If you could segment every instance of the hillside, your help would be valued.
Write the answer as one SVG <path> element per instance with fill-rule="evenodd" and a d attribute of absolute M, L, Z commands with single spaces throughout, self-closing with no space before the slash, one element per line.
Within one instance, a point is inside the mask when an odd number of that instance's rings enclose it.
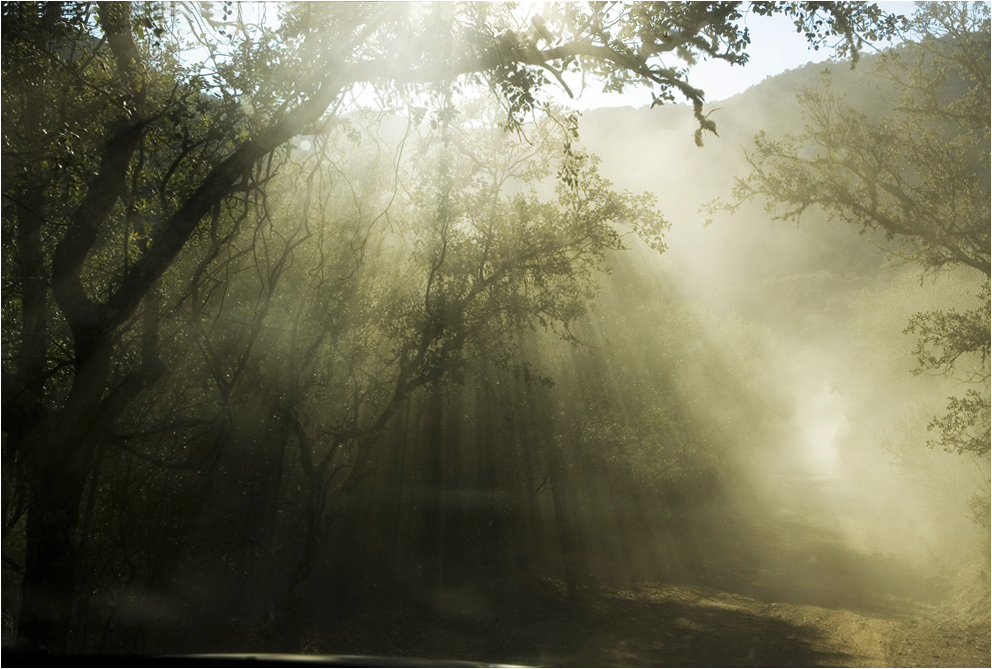
<path fill-rule="evenodd" d="M 923 428 L 928 412 L 938 412 L 957 382 L 934 376 L 913 376 L 912 338 L 902 332 L 915 312 L 952 306 L 964 309 L 981 283 L 964 271 L 919 280 L 919 268 L 884 250 L 898 248 L 879 233 L 866 233 L 810 210 L 798 225 L 777 220 L 760 202 L 747 203 L 737 213 L 720 212 L 708 227 L 700 207 L 718 197 L 729 201 L 733 180 L 749 171 L 746 156 L 758 131 L 776 136 L 801 130 L 804 122 L 795 95 L 805 87 L 823 86 L 825 69 L 833 91 L 870 115 L 877 115 L 896 94 L 870 78 L 879 56 L 868 56 L 853 71 L 847 63 L 812 64 L 768 79 L 742 94 L 721 102 L 712 113 L 721 136 L 708 138 L 703 149 L 692 147 L 693 120 L 687 107 L 601 109 L 582 116 L 582 138 L 589 150 L 602 158 L 602 173 L 622 188 L 655 192 L 672 227 L 667 253 L 648 262 L 692 303 L 715 320 L 735 319 L 763 333 L 776 349 L 781 393 L 791 399 L 796 433 L 779 447 L 779 463 L 764 474 L 796 476 L 783 462 L 800 463 L 800 470 L 824 477 L 836 488 L 832 521 L 846 538 L 865 551 L 905 557 L 931 575 L 948 580 L 966 600 L 978 602 L 989 585 L 978 569 L 987 554 L 988 528 L 977 527 L 968 519 L 967 498 L 988 483 L 988 461 L 926 449 Z M 807 505 L 801 493 L 768 493 L 789 514 Z M 926 475 L 913 468 L 928 467 Z"/>

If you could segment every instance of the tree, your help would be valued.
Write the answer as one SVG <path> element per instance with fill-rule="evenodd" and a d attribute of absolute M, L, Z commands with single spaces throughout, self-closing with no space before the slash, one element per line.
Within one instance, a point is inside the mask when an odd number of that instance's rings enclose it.
<path fill-rule="evenodd" d="M 900 96 L 888 115 L 877 119 L 848 107 L 825 78 L 823 88 L 803 92 L 799 98 L 807 122 L 804 134 L 775 139 L 760 133 L 749 159 L 754 171 L 738 181 L 734 193 L 739 202 L 761 197 L 780 218 L 796 221 L 808 209 L 817 206 L 833 217 L 866 230 L 878 230 L 901 245 L 893 254 L 919 265 L 924 275 L 960 267 L 978 273 L 983 279 L 975 310 L 940 310 L 915 314 L 904 331 L 918 335 L 916 372 L 955 375 L 971 386 L 962 397 L 951 398 L 944 416 L 935 418 L 928 428 L 939 435 L 929 443 L 949 451 L 988 455 L 990 447 L 989 368 L 990 180 L 990 13 L 983 3 L 935 3 L 922 6 L 911 22 L 906 45 L 883 56 L 875 81 L 892 85 Z"/>
<path fill-rule="evenodd" d="M 276 151 L 300 133 L 319 133 L 334 123 L 362 85 L 372 85 L 393 101 L 468 80 L 488 83 L 504 103 L 509 127 L 519 127 L 525 115 L 540 107 L 541 91 L 554 80 L 563 85 L 566 71 L 588 74 L 615 91 L 638 83 L 652 88 L 655 102 L 671 101 L 677 93 L 691 101 L 702 132 L 716 129 L 703 112 L 703 92 L 689 85 L 686 70 L 663 64 L 673 53 L 685 63 L 704 56 L 745 64 L 750 36 L 742 25 L 746 13 L 786 12 L 814 43 L 836 34 L 848 53 L 896 26 L 873 5 L 759 2 L 549 6 L 522 29 L 508 7 L 484 4 L 307 3 L 284 7 L 278 27 L 248 20 L 230 2 L 195 10 L 173 4 L 9 3 L 3 4 L 4 250 L 4 320 L 3 415 L 5 472 L 17 472 L 4 494 L 5 530 L 24 518 L 26 548 L 18 636 L 29 643 L 54 650 L 67 648 L 70 615 L 80 589 L 78 529 L 84 491 L 96 485 L 104 437 L 136 398 L 153 393 L 170 371 L 161 354 L 160 317 L 167 310 L 158 287 L 178 273 L 195 284 L 201 260 L 225 251 L 242 213 L 262 206 Z M 191 39 L 209 54 L 202 68 L 183 55 Z M 411 352 L 410 365 L 447 348 Z M 203 245 L 190 243 L 203 236 L 214 241 Z"/>

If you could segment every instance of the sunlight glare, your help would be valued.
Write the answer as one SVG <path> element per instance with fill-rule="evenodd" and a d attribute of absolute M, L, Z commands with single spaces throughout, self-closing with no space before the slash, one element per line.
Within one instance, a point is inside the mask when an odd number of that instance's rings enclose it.
<path fill-rule="evenodd" d="M 797 423 L 802 426 L 802 435 L 805 448 L 806 463 L 817 475 L 832 478 L 838 475 L 839 455 L 837 441 L 848 425 L 842 398 L 828 383 L 811 394 L 803 398 L 797 410 Z"/>

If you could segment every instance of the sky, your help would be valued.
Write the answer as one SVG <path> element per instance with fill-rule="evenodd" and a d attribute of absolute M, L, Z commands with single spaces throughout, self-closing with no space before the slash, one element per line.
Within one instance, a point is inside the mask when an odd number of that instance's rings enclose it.
<path fill-rule="evenodd" d="M 716 60 L 702 61 L 691 69 L 689 83 L 706 92 L 706 102 L 711 103 L 732 97 L 770 77 L 812 62 L 822 62 L 834 56 L 832 48 L 822 48 L 818 51 L 812 50 L 805 38 L 796 32 L 790 19 L 780 14 L 766 17 L 748 14 L 744 19 L 751 35 L 750 60 L 745 66 L 732 66 L 724 61 Z M 650 104 L 650 94 L 645 90 L 632 89 L 623 94 L 605 93 L 592 86 L 583 91 L 575 90 L 576 99 L 568 99 L 564 92 L 560 92 L 560 103 L 582 111 L 605 107 L 644 106 Z M 255 2 L 243 2 L 238 5 L 239 10 L 247 12 L 253 22 L 260 11 L 265 13 L 267 21 L 276 21 L 275 3 Z M 877 3 L 886 12 L 912 15 L 916 3 L 905 1 L 883 1 Z M 532 11 L 539 3 L 521 3 L 521 10 L 525 13 Z"/>
<path fill-rule="evenodd" d="M 829 48 L 813 51 L 804 37 L 797 33 L 789 19 L 781 15 L 766 17 L 748 15 L 745 20 L 752 38 L 749 62 L 743 67 L 730 65 L 724 61 L 712 60 L 700 63 L 692 69 L 689 80 L 695 87 L 705 90 L 707 102 L 716 102 L 736 95 L 770 77 L 802 66 L 810 62 L 822 62 L 832 57 L 833 53 Z M 583 110 L 601 107 L 640 106 L 650 103 L 650 97 L 647 93 L 608 94 L 588 89 L 570 104 Z M 915 8 L 915 2 L 877 2 L 885 12 L 911 15 Z"/>

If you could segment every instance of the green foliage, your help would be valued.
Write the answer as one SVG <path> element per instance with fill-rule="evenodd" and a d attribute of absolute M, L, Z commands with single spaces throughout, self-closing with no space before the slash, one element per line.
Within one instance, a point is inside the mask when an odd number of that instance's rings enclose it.
<path fill-rule="evenodd" d="M 809 123 L 807 134 L 773 141 L 766 133 L 759 134 L 751 161 L 756 171 L 736 186 L 736 198 L 767 197 L 769 209 L 785 205 L 781 218 L 796 219 L 810 206 L 819 206 L 835 217 L 866 229 L 878 229 L 905 245 L 900 254 L 920 263 L 926 270 L 937 270 L 949 264 L 963 263 L 985 272 L 989 263 L 987 180 L 983 177 L 981 147 L 975 140 L 985 134 L 987 127 L 960 133 L 919 124 L 919 117 L 908 115 L 871 122 L 866 115 L 844 106 L 825 81 L 822 89 L 808 90 L 799 97 Z"/>
<path fill-rule="evenodd" d="M 885 15 L 877 5 L 871 4 L 844 2 L 788 2 L 784 3 L 758 2 L 751 10 L 758 14 L 766 15 L 775 11 L 783 11 L 785 15 L 792 17 L 796 32 L 802 34 L 817 51 L 827 45 L 828 36 L 836 35 L 843 37 L 843 42 L 838 48 L 838 55 L 852 57 L 852 62 L 856 63 L 861 49 L 867 44 L 888 38 L 906 27 L 906 19 L 897 15 Z"/>
<path fill-rule="evenodd" d="M 806 89 L 799 97 L 806 119 L 805 133 L 773 140 L 766 132 L 759 134 L 749 160 L 754 171 L 738 181 L 733 194 L 740 202 L 761 196 L 780 219 L 797 220 L 808 208 L 819 207 L 833 217 L 868 230 L 878 230 L 902 245 L 893 255 L 919 264 L 924 274 L 962 265 L 985 274 L 985 288 L 977 297 L 980 307 L 963 313 L 952 310 L 918 313 L 905 330 L 918 335 L 916 373 L 962 373 L 964 382 L 982 385 L 950 400 L 946 414 L 929 425 L 941 436 L 930 444 L 958 452 L 988 453 L 989 309 L 988 276 L 990 271 L 989 82 L 990 27 L 988 6 L 974 3 L 940 3 L 923 6 L 911 22 L 908 44 L 884 57 L 875 81 L 888 81 L 902 96 L 887 116 L 875 119 L 846 105 L 843 97 L 833 92 L 827 77 L 819 89 Z"/>
<path fill-rule="evenodd" d="M 977 297 L 981 304 L 977 309 L 962 312 L 952 309 L 919 313 L 912 318 L 904 333 L 918 335 L 915 353 L 919 365 L 914 373 L 934 371 L 950 375 L 956 370 L 964 372 L 966 382 L 988 382 L 987 372 L 983 373 L 982 369 L 987 369 L 990 345 L 988 331 L 990 317 L 989 304 L 989 285 L 987 280 Z M 963 357 L 971 357 L 974 367 L 970 370 L 961 370 L 962 365 L 958 360 Z"/>
<path fill-rule="evenodd" d="M 265 596 L 292 606 L 325 550 L 331 502 L 371 477 L 382 463 L 375 450 L 403 407 L 449 380 L 469 379 L 473 361 L 530 370 L 516 355 L 521 333 L 546 328 L 566 338 L 593 298 L 606 253 L 621 249 L 630 231 L 662 250 L 665 225 L 649 197 L 614 192 L 575 143 L 574 121 L 554 121 L 534 150 L 523 138 L 527 116 L 545 110 L 543 89 L 577 73 L 615 91 L 645 83 L 658 100 L 689 99 L 702 132 L 716 129 L 703 112 L 703 94 L 665 60 L 713 57 L 745 63 L 748 38 L 737 3 L 550 4 L 523 27 L 510 6 L 481 3 L 297 3 L 280 7 L 278 23 L 265 20 L 263 7 L 224 3 L 5 3 L 3 7 L 3 465 L 14 481 L 4 488 L 4 532 L 26 536 L 19 635 L 48 650 L 90 649 L 114 629 L 119 647 L 141 646 L 127 612 L 148 593 L 172 596 L 172 584 L 188 565 L 223 590 L 215 600 L 249 602 L 248 573 L 277 573 Z M 755 4 L 757 12 L 790 11 L 817 40 L 839 30 L 855 48 L 858 36 L 891 29 L 874 7 Z M 439 156 L 420 184 L 407 176 L 404 142 L 371 141 L 391 122 L 387 112 L 417 108 L 415 126 L 432 111 L 419 161 Z M 501 104 L 499 115 L 467 114 L 460 120 L 519 130 L 517 139 L 466 130 L 464 146 L 493 147 L 487 154 L 455 150 L 456 103 L 474 83 L 487 83 Z M 536 179 L 549 164 L 562 169 L 556 192 L 507 192 L 513 180 Z M 358 101 L 377 99 L 384 114 L 361 127 Z M 206 619 L 211 613 L 209 594 L 195 606 Z"/>
<path fill-rule="evenodd" d="M 989 454 L 990 433 L 990 406 L 987 394 L 975 389 L 968 389 L 963 397 L 951 397 L 947 406 L 947 413 L 943 416 L 934 418 L 928 426 L 928 431 L 939 431 L 939 439 L 930 442 L 931 446 L 938 445 L 946 450 L 961 453 L 970 452 L 980 456 Z"/>
<path fill-rule="evenodd" d="M 878 229 L 904 243 L 904 255 L 920 263 L 927 272 L 952 264 L 964 264 L 989 274 L 988 202 L 989 70 L 985 64 L 989 50 L 989 17 L 983 5 L 953 11 L 947 3 L 929 6 L 913 21 L 915 40 L 884 58 L 875 78 L 891 80 L 903 96 L 888 117 L 875 120 L 845 105 L 843 98 L 832 91 L 827 77 L 820 88 L 805 90 L 799 97 L 807 122 L 805 134 L 776 139 L 760 133 L 750 160 L 755 171 L 736 185 L 735 196 L 740 200 L 761 196 L 767 199 L 769 208 L 784 208 L 783 218 L 795 219 L 811 206 L 820 206 L 832 215 L 866 229 Z"/>

